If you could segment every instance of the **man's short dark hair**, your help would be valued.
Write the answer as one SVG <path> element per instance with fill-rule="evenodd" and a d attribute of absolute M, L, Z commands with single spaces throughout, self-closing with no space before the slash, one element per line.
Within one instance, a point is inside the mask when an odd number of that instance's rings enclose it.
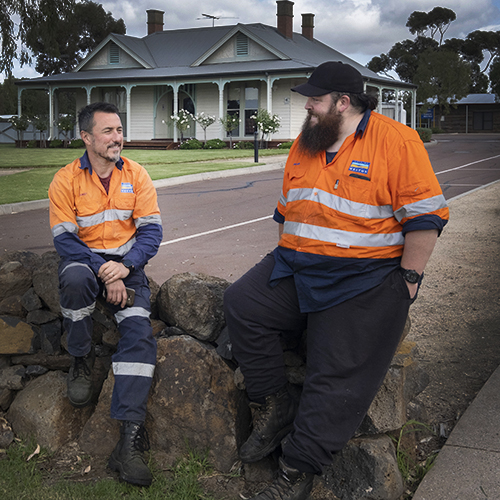
<path fill-rule="evenodd" d="M 94 116 L 95 112 L 113 113 L 119 115 L 119 111 L 117 107 L 113 104 L 105 102 L 97 102 L 86 106 L 79 111 L 78 115 L 78 119 L 79 127 L 80 131 L 85 131 L 91 133 L 94 125 Z"/>
<path fill-rule="evenodd" d="M 351 105 L 359 112 L 363 113 L 368 109 L 373 110 L 377 108 L 378 102 L 378 98 L 375 94 L 362 93 L 332 92 L 332 98 L 335 103 L 342 95 L 347 95 L 350 99 Z"/>

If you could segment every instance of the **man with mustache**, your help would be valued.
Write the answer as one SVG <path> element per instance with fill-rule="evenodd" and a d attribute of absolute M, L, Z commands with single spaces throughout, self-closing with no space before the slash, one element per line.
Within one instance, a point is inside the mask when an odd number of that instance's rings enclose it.
<path fill-rule="evenodd" d="M 150 290 L 143 266 L 156 254 L 162 239 L 162 226 L 156 191 L 146 170 L 136 162 L 120 156 L 123 145 L 123 130 L 117 107 L 109 103 L 99 102 L 87 106 L 80 111 L 78 118 L 81 137 L 86 147 L 86 153 L 57 172 L 49 188 L 50 210 L 50 221 L 55 247 L 61 258 L 59 266 L 60 301 L 64 327 L 67 333 L 67 350 L 73 357 L 67 380 L 67 395 L 71 404 L 79 409 L 93 403 L 92 371 L 96 355 L 92 341 L 92 316 L 98 296 L 104 296 L 108 306 L 115 316 L 120 334 L 117 350 L 112 357 L 114 384 L 111 406 L 111 417 L 120 421 L 120 439 L 109 460 L 108 467 L 120 473 L 120 479 L 136 485 L 149 486 L 153 478 L 142 454 L 150 447 L 145 428 L 146 405 L 156 362 L 156 345 L 150 321 Z"/>
<path fill-rule="evenodd" d="M 278 478 L 252 500 L 305 500 L 312 489 L 314 475 L 321 473 L 354 434 L 382 383 L 402 334 L 411 303 L 415 300 L 425 267 L 438 237 L 448 219 L 448 208 L 422 142 L 415 130 L 375 112 L 377 99 L 365 93 L 362 75 L 352 66 L 338 62 L 325 62 L 316 68 L 307 82 L 291 89 L 307 97 L 306 109 L 308 113 L 300 135 L 291 148 L 285 169 L 282 192 L 273 218 L 279 223 L 279 242 L 277 248 L 225 291 L 225 310 L 233 354 L 243 373 L 253 415 L 253 431 L 240 450 L 240 458 L 247 463 L 259 461 L 281 445 Z M 307 370 L 300 398 L 297 402 L 288 388 L 280 338 L 299 338 L 307 329 Z"/>

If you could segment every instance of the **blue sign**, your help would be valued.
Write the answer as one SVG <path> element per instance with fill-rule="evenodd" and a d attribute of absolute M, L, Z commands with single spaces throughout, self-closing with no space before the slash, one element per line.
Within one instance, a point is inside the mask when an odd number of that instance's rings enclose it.
<path fill-rule="evenodd" d="M 424 119 L 431 119 L 431 121 L 434 117 L 434 111 L 433 109 L 429 109 L 424 113 L 421 114 L 421 118 Z"/>

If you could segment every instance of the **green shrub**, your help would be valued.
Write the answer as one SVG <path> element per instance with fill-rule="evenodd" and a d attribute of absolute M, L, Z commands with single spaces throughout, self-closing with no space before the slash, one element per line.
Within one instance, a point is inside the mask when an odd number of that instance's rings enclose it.
<path fill-rule="evenodd" d="M 219 139 L 211 139 L 213 140 L 208 140 L 205 145 L 205 149 L 221 149 L 226 148 L 226 143 L 223 141 Z"/>
<path fill-rule="evenodd" d="M 27 148 L 36 148 L 38 146 L 37 142 L 38 141 L 33 139 L 33 140 L 28 141 L 27 146 Z"/>
<path fill-rule="evenodd" d="M 445 133 L 443 129 L 438 127 L 432 127 L 431 129 L 433 134 L 440 134 Z"/>
<path fill-rule="evenodd" d="M 68 147 L 71 148 L 78 149 L 85 148 L 85 145 L 83 140 L 81 139 L 73 139 L 70 143 L 69 141 Z"/>
<path fill-rule="evenodd" d="M 189 139 L 180 144 L 179 149 L 190 149 L 188 150 L 197 149 L 202 149 L 204 144 L 200 141 L 196 139 Z"/>
<path fill-rule="evenodd" d="M 53 139 L 55 140 L 50 141 L 49 147 L 52 148 L 59 148 L 63 146 L 63 141 L 58 139 Z"/>
<path fill-rule="evenodd" d="M 432 135 L 432 130 L 428 128 L 418 128 L 416 129 L 421 139 L 424 143 L 426 142 L 430 142 Z"/>
<path fill-rule="evenodd" d="M 246 141 L 242 141 L 234 144 L 234 149 L 254 149 L 254 143 L 252 142 Z"/>
<path fill-rule="evenodd" d="M 278 144 L 277 148 L 280 149 L 290 149 L 293 143 L 293 141 L 290 141 L 286 142 Z"/>

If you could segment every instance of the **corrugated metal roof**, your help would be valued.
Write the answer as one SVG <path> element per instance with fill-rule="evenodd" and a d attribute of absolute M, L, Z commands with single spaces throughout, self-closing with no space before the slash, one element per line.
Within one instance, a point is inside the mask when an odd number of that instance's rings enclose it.
<path fill-rule="evenodd" d="M 457 104 L 461 105 L 470 104 L 492 104 L 496 103 L 494 94 L 470 94 L 457 102 Z"/>
<path fill-rule="evenodd" d="M 287 73 L 302 75 L 311 71 L 324 61 L 335 60 L 350 64 L 360 71 L 366 80 L 392 87 L 414 88 L 414 85 L 382 77 L 330 47 L 316 40 L 310 40 L 298 33 L 294 33 L 292 38 L 286 38 L 274 27 L 258 23 L 162 31 L 140 38 L 123 35 L 111 35 L 110 39 L 127 48 L 127 52 L 135 54 L 152 67 L 148 69 L 126 69 L 120 68 L 85 71 L 85 59 L 74 72 L 22 81 L 23 86 L 55 83 L 68 84 L 86 81 L 140 80 L 146 82 L 150 80 L 181 78 L 185 80 L 194 79 L 211 78 L 228 75 L 235 77 L 253 74 L 260 75 L 266 72 L 270 74 Z M 245 31 L 258 43 L 274 49 L 285 56 L 272 60 L 245 62 L 192 65 L 232 32 Z M 88 56 L 89 61 L 94 54 Z"/>

